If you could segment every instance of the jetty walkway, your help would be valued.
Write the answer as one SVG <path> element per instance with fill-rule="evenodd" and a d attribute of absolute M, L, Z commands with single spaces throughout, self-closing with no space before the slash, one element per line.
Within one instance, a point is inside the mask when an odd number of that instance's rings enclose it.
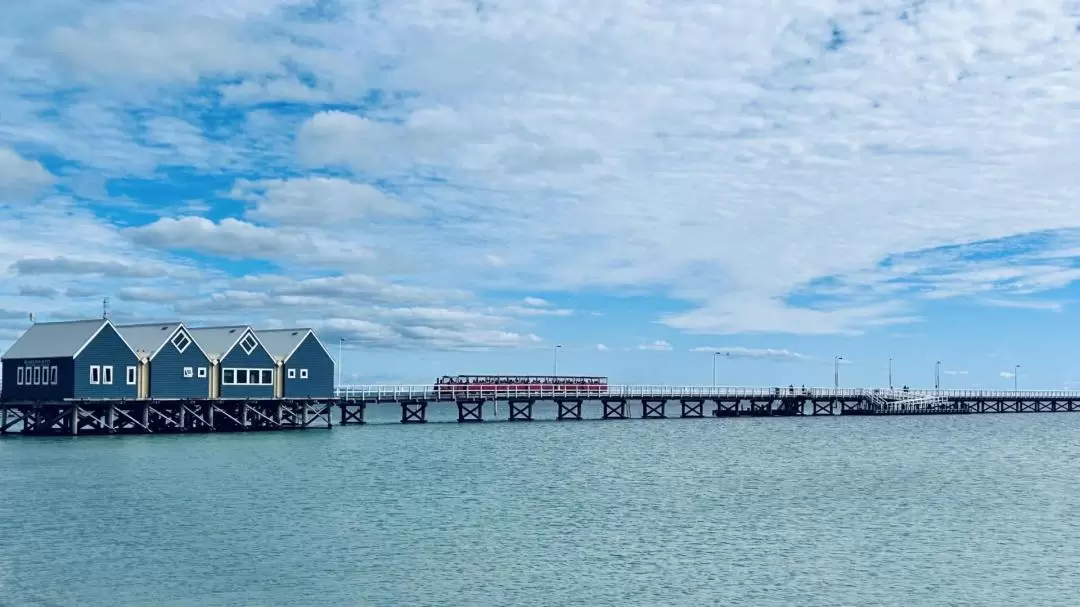
<path fill-rule="evenodd" d="M 555 385 L 523 390 L 509 390 L 497 387 L 471 387 L 408 385 L 359 385 L 338 387 L 336 395 L 342 424 L 364 423 L 364 411 L 371 405 L 395 405 L 401 408 L 401 423 L 423 423 L 427 421 L 427 408 L 434 403 L 456 404 L 459 422 L 480 422 L 485 420 L 485 404 L 505 403 L 507 421 L 532 421 L 534 406 L 539 402 L 550 402 L 557 406 L 556 420 L 582 420 L 584 402 L 602 403 L 601 419 L 628 419 L 634 417 L 650 419 L 674 416 L 686 418 L 756 416 L 889 415 L 965 414 L 1080 411 L 1080 391 L 1005 391 L 900 389 L 880 388 L 761 387 L 634 385 L 607 385 L 583 389 L 568 389 Z M 487 407 L 497 413 L 499 406 Z"/>

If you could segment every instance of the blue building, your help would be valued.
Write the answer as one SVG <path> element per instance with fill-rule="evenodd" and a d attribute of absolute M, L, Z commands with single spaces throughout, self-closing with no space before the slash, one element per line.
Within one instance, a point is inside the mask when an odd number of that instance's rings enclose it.
<path fill-rule="evenodd" d="M 139 359 L 138 378 L 137 383 L 139 399 L 191 399 L 208 398 L 210 394 L 210 359 L 191 336 L 182 322 L 167 322 L 124 325 L 117 325 L 116 329 L 135 352 Z"/>
<path fill-rule="evenodd" d="M 139 360 L 134 351 L 108 319 L 34 323 L 0 358 L 2 365 L 2 392 L 0 398 L 7 402 L 30 401 L 58 401 L 66 399 L 137 399 L 137 373 Z"/>
<path fill-rule="evenodd" d="M 276 363 L 275 397 L 283 398 L 330 398 L 334 396 L 335 374 L 335 360 L 310 328 L 263 330 L 257 331 L 257 336 Z"/>
<path fill-rule="evenodd" d="M 201 348 L 211 363 L 210 376 L 210 397 L 226 399 L 233 398 L 274 398 L 275 362 L 249 326 L 227 326 L 223 327 L 191 328 L 187 332 Z"/>

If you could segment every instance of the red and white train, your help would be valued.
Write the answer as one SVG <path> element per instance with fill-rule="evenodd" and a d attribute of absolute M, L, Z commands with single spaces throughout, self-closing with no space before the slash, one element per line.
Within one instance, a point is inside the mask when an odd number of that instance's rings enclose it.
<path fill-rule="evenodd" d="M 437 378 L 433 389 L 439 397 L 449 397 L 469 395 L 522 394 L 607 394 L 609 380 L 605 377 L 583 376 L 510 376 L 488 375 L 456 375 Z"/>

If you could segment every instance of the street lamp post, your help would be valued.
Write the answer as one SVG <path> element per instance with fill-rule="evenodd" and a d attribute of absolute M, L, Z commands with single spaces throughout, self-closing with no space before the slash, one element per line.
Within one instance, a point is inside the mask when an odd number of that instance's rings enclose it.
<path fill-rule="evenodd" d="M 892 370 L 892 362 L 894 360 L 890 357 L 888 360 L 888 384 L 890 391 L 893 387 Z"/>
<path fill-rule="evenodd" d="M 715 388 L 716 386 L 716 366 L 717 358 L 720 353 L 718 352 L 714 352 L 712 358 L 712 387 Z"/>
<path fill-rule="evenodd" d="M 558 353 L 562 346 L 557 344 L 554 348 L 553 376 L 558 376 Z"/>
<path fill-rule="evenodd" d="M 345 338 L 340 336 L 339 341 L 339 354 L 337 362 L 337 384 L 339 390 L 341 387 L 342 359 L 342 349 Z"/>
<path fill-rule="evenodd" d="M 1021 366 L 1017 364 L 1014 368 L 1014 373 L 1013 377 L 1014 381 L 1014 392 L 1018 391 L 1018 371 L 1020 367 Z"/>
<path fill-rule="evenodd" d="M 839 385 L 839 361 L 845 359 L 841 356 L 834 356 L 834 389 L 838 391 Z"/>
<path fill-rule="evenodd" d="M 936 361 L 935 368 L 935 390 L 940 390 L 940 369 L 941 361 Z"/>

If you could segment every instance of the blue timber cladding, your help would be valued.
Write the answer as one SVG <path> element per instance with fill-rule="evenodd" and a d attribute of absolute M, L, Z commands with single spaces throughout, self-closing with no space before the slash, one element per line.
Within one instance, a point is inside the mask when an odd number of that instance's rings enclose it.
<path fill-rule="evenodd" d="M 149 397 L 156 399 L 202 398 L 209 397 L 211 362 L 193 341 L 181 353 L 172 343 L 169 338 L 150 362 L 150 386 Z M 191 368 L 191 377 L 184 377 L 184 368 Z M 201 378 L 200 369 L 204 370 Z"/>
<path fill-rule="evenodd" d="M 134 399 L 138 396 L 136 384 L 127 384 L 126 368 L 132 366 L 137 368 L 139 361 L 135 354 L 120 336 L 111 324 L 106 324 L 98 334 L 85 347 L 74 360 L 74 399 Z M 112 366 L 112 384 L 104 384 L 104 370 L 98 384 L 91 383 L 91 366 L 101 367 Z"/>
<path fill-rule="evenodd" d="M 62 358 L 14 359 L 7 359 L 2 362 L 2 392 L 0 400 L 11 402 L 56 401 L 74 397 L 72 376 L 73 358 Z M 51 367 L 57 367 L 56 384 L 51 384 Z M 40 377 L 47 368 L 50 375 L 46 380 Z M 35 372 L 35 368 L 41 369 Z M 38 380 L 35 384 L 34 379 Z"/>
<path fill-rule="evenodd" d="M 220 398 L 274 398 L 274 387 L 272 382 L 267 385 L 231 385 L 225 383 L 224 373 L 228 369 L 251 369 L 270 370 L 272 374 L 276 366 L 273 359 L 260 343 L 249 355 L 238 342 L 219 363 L 219 372 L 223 374 L 220 390 Z"/>
<path fill-rule="evenodd" d="M 285 398 L 333 398 L 335 376 L 335 362 L 320 344 L 314 334 L 309 333 L 283 367 L 285 373 L 284 394 Z M 307 379 L 301 378 L 303 369 L 307 369 Z"/>

